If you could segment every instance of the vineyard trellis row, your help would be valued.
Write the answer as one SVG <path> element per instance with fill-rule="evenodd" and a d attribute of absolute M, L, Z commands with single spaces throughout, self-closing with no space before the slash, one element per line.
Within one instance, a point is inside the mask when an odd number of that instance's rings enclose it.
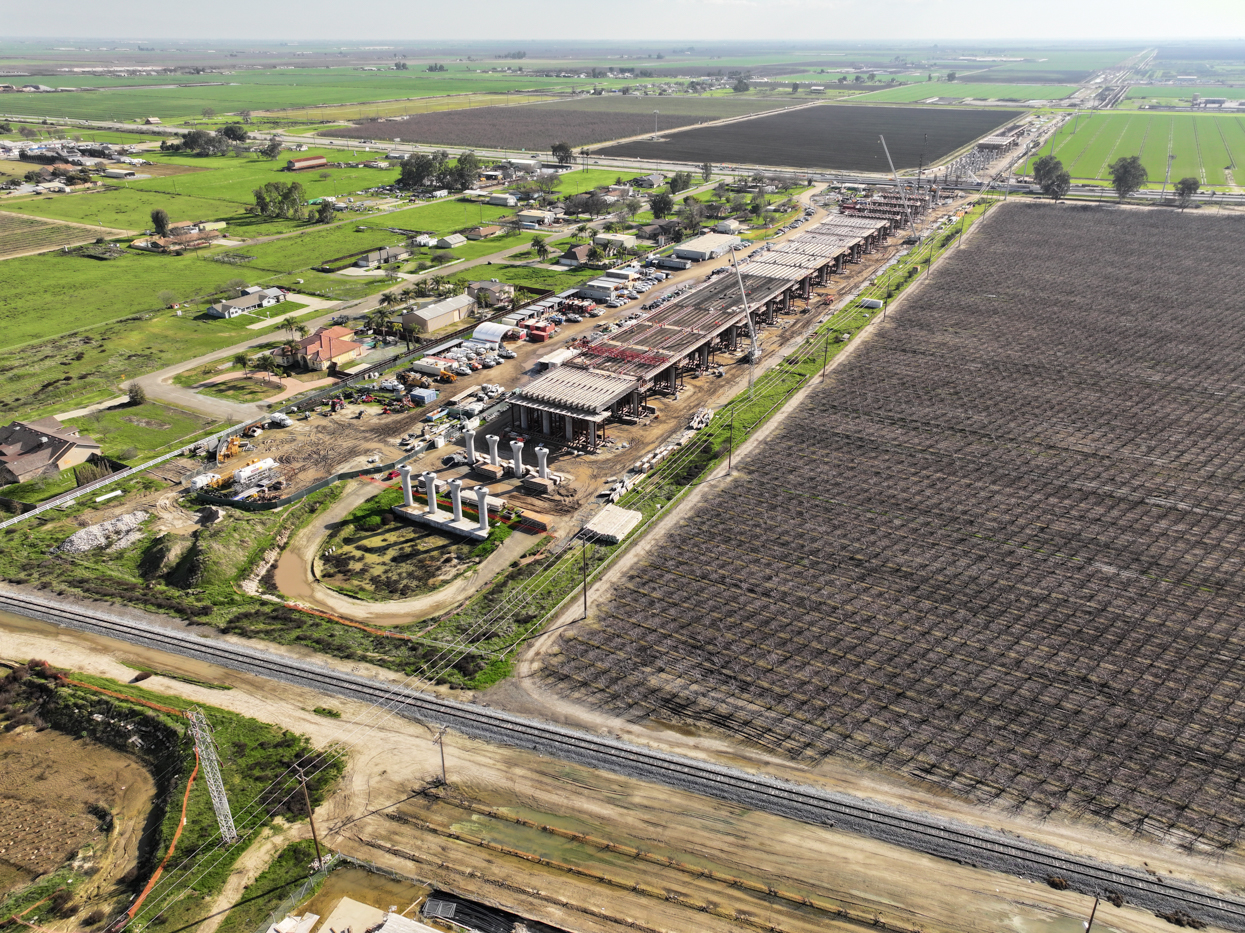
<path fill-rule="evenodd" d="M 1193 847 L 1231 847 L 1245 826 L 1245 500 L 1245 450 L 1239 428 L 1245 409 L 1245 299 L 1229 276 L 1205 276 L 1206 263 L 1227 262 L 1245 243 L 1235 218 L 1023 204 L 998 207 L 988 225 L 850 359 L 805 399 L 761 449 L 736 462 L 736 477 L 714 489 L 621 579 L 589 624 L 566 630 L 546 675 L 556 688 L 613 710 L 713 727 L 797 757 L 855 756 L 1003 806 L 1089 814 Z"/>

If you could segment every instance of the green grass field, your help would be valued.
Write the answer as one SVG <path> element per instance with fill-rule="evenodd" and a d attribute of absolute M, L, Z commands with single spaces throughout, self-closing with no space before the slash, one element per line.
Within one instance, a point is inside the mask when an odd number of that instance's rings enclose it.
<path fill-rule="evenodd" d="M 6 94 L 4 111 L 11 114 L 89 120 L 132 121 L 155 115 L 167 123 L 197 118 L 209 106 L 220 114 L 311 107 L 328 104 L 352 104 L 401 98 L 421 98 L 470 93 L 500 93 L 533 89 L 559 89 L 587 83 L 583 80 L 544 78 L 527 75 L 484 75 L 456 64 L 445 73 L 429 73 L 421 71 L 364 73 L 347 68 L 265 70 L 261 72 L 241 72 L 226 76 L 197 76 L 197 81 L 217 81 L 196 86 L 136 87 L 127 79 L 127 87 L 101 83 L 98 90 L 57 94 Z M 64 80 L 62 86 L 84 87 L 92 80 L 86 76 L 73 76 Z M 189 76 L 182 76 L 182 81 L 164 79 L 160 84 L 183 84 Z M 626 82 L 600 81 L 606 85 Z"/>
<path fill-rule="evenodd" d="M 187 441 L 213 427 L 215 422 L 200 415 L 151 401 L 136 406 L 123 404 L 115 408 L 105 409 L 65 422 L 102 443 L 104 455 L 133 461 L 161 450 L 176 443 Z"/>
<path fill-rule="evenodd" d="M 513 214 L 513 210 L 497 206 L 472 202 L 455 198 L 398 211 L 384 215 L 383 224 L 388 227 L 440 234 L 445 234 L 492 221 Z"/>
<path fill-rule="evenodd" d="M 243 218 L 239 204 L 225 201 L 142 191 L 134 188 L 124 189 L 104 189 L 74 194 L 4 200 L 2 210 L 58 220 L 62 220 L 110 228 L 141 232 L 151 227 L 151 210 L 158 208 L 165 210 L 174 222 Z"/>
<path fill-rule="evenodd" d="M 1212 97 L 1222 97 L 1231 100 L 1245 100 L 1245 86 L 1223 87 L 1208 85 L 1206 86 L 1133 86 L 1126 95 L 1128 100 L 1147 99 L 1159 101 L 1177 101 L 1190 102 L 1193 94 L 1198 94 L 1201 98 Z"/>
<path fill-rule="evenodd" d="M 382 170 L 366 168 L 309 170 L 297 173 L 284 171 L 288 160 L 293 157 L 322 156 L 334 161 L 351 158 L 349 151 L 316 149 L 301 153 L 284 153 L 275 161 L 261 157 L 203 157 L 190 154 L 157 154 L 151 158 L 158 163 L 207 170 L 129 181 L 129 188 L 227 201 L 243 205 L 254 203 L 253 190 L 269 182 L 300 182 L 309 198 L 350 195 L 360 190 L 392 182 L 397 176 L 397 170 Z M 322 171 L 328 174 L 328 178 L 321 178 Z"/>
<path fill-rule="evenodd" d="M 1227 183 L 1226 171 L 1234 173 L 1245 158 L 1245 116 L 1155 113 L 1136 112 L 1094 113 L 1069 122 L 1059 131 L 1053 142 L 1053 151 L 1075 179 L 1109 181 L 1108 166 L 1120 157 L 1139 154 L 1153 184 L 1162 183 L 1169 151 L 1176 157 L 1171 166 L 1171 178 L 1194 177 L 1206 185 L 1221 186 Z M 1049 142 L 1039 154 L 1044 155 L 1052 150 Z M 1032 159 L 1023 170 L 1031 171 Z"/>
<path fill-rule="evenodd" d="M 853 99 L 873 102 L 882 101 L 911 103 L 934 97 L 988 99 L 1015 101 L 1042 100 L 1059 100 L 1071 94 L 1077 88 L 1066 85 L 991 84 L 936 81 L 925 82 L 868 93 Z"/>

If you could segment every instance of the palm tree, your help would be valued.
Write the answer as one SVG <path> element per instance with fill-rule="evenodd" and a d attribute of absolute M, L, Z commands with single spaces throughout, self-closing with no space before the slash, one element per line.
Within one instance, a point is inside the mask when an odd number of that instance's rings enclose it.
<path fill-rule="evenodd" d="M 243 369 L 244 377 L 248 373 L 250 361 L 246 353 L 242 352 L 234 355 L 232 359 L 233 364 Z"/>
<path fill-rule="evenodd" d="M 410 285 L 402 289 L 399 294 L 402 302 L 408 304 L 416 297 L 416 289 Z"/>
<path fill-rule="evenodd" d="M 387 311 L 378 308 L 373 310 L 368 313 L 365 320 L 369 327 L 375 332 L 382 332 L 386 330 L 389 323 L 389 315 Z"/>
<path fill-rule="evenodd" d="M 531 242 L 532 247 L 538 259 L 543 262 L 549 256 L 550 249 L 544 237 L 534 236 Z"/>
<path fill-rule="evenodd" d="M 261 371 L 271 376 L 275 375 L 275 370 L 278 367 L 274 358 L 269 352 L 256 357 L 255 364 L 257 371 Z"/>
<path fill-rule="evenodd" d="M 379 303 L 380 307 L 385 308 L 389 308 L 401 302 L 400 296 L 393 292 L 386 292 L 380 296 Z"/>
<path fill-rule="evenodd" d="M 304 323 L 296 323 L 292 329 L 295 338 L 300 340 L 309 334 L 309 328 Z"/>

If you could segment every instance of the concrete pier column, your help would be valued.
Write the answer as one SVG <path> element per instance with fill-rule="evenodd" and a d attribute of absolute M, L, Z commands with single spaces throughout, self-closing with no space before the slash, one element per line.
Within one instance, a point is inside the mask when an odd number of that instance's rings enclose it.
<path fill-rule="evenodd" d="M 529 429 L 529 410 L 525 407 L 520 407 L 520 426 L 525 431 Z"/>
<path fill-rule="evenodd" d="M 597 446 L 597 440 L 598 434 L 596 422 L 589 421 L 589 441 L 591 449 Z"/>
<path fill-rule="evenodd" d="M 568 415 L 564 417 L 565 431 L 565 439 L 572 442 L 574 438 L 574 418 Z"/>
<path fill-rule="evenodd" d="M 475 461 L 474 445 L 475 431 L 468 428 L 464 433 L 464 447 L 465 453 L 468 459 L 468 465 L 474 465 Z"/>
<path fill-rule="evenodd" d="M 489 460 L 492 466 L 496 467 L 500 465 L 498 450 L 499 437 L 494 435 L 489 435 L 485 437 L 489 447 Z"/>
<path fill-rule="evenodd" d="M 477 499 L 479 516 L 479 531 L 487 533 L 489 529 L 489 522 L 487 500 L 489 492 L 488 487 L 481 485 L 474 488 Z"/>
<path fill-rule="evenodd" d="M 404 505 L 408 508 L 413 507 L 413 497 L 411 479 L 412 469 L 409 464 L 403 464 L 399 469 L 400 474 L 404 500 Z"/>
<path fill-rule="evenodd" d="M 538 462 L 538 476 L 543 479 L 549 479 L 547 461 L 549 450 L 543 446 L 539 446 L 534 449 Z"/>
<path fill-rule="evenodd" d="M 524 468 L 522 462 L 522 452 L 524 445 L 522 441 L 515 440 L 511 442 L 511 448 L 513 463 L 513 473 L 516 478 L 522 478 L 524 474 Z"/>
<path fill-rule="evenodd" d="M 698 349 L 699 362 L 702 369 L 707 369 L 709 364 L 709 348 L 707 343 Z"/>
<path fill-rule="evenodd" d="M 436 494 L 436 473 L 430 471 L 423 474 L 424 485 L 428 503 L 427 514 L 434 517 L 439 516 L 439 511 Z"/>
<path fill-rule="evenodd" d="M 457 522 L 463 520 L 463 514 L 461 496 L 462 483 L 460 479 L 455 479 L 450 482 L 450 488 L 454 521 Z"/>
<path fill-rule="evenodd" d="M 544 411 L 542 414 L 542 433 L 547 435 L 552 433 L 552 416 L 550 412 Z"/>

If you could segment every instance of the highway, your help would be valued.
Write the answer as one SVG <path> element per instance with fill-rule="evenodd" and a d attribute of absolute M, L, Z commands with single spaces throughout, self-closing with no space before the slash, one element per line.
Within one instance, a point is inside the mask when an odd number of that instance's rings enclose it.
<path fill-rule="evenodd" d="M 541 754 L 726 801 L 792 819 L 870 837 L 931 855 L 1043 882 L 1052 877 L 1064 878 L 1072 889 L 1095 895 L 1120 894 L 1130 904 L 1158 912 L 1178 911 L 1232 930 L 1245 930 L 1245 900 L 1221 896 L 1187 882 L 1069 854 L 1016 836 L 756 773 L 752 773 L 479 706 L 451 701 L 421 692 L 240 645 L 68 603 L 48 596 L 0 589 L 0 610 L 212 663 L 233 670 L 380 706 L 407 719 L 447 726 L 476 739 L 533 750 Z"/>

